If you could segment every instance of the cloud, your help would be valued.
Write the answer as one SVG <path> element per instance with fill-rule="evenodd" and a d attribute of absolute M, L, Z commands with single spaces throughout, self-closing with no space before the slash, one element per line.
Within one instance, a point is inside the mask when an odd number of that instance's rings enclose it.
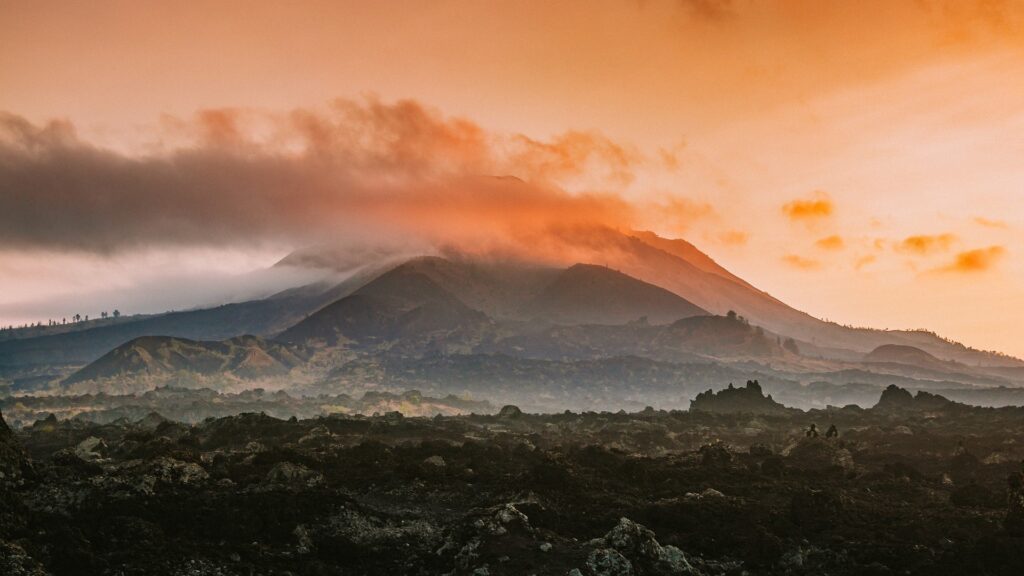
<path fill-rule="evenodd" d="M 659 224 L 659 228 L 671 231 L 675 234 L 685 234 L 690 231 L 693 226 L 699 222 L 718 218 L 718 214 L 713 206 L 707 202 L 695 201 L 679 197 L 672 197 L 662 201 L 649 204 L 644 208 L 644 221 Z"/>
<path fill-rule="evenodd" d="M 984 227 L 998 229 L 1009 229 L 1009 224 L 1005 221 L 997 219 L 991 219 L 983 217 L 975 217 L 974 222 L 979 225 Z"/>
<path fill-rule="evenodd" d="M 724 21 L 736 16 L 732 0 L 676 0 L 680 6 L 684 8 L 691 17 L 698 20 L 714 22 L 719 22 Z"/>
<path fill-rule="evenodd" d="M 845 246 L 845 242 L 841 236 L 837 235 L 832 235 L 820 239 L 815 242 L 815 246 L 820 249 L 833 251 L 842 250 Z"/>
<path fill-rule="evenodd" d="M 935 235 L 918 235 L 907 237 L 896 246 L 897 251 L 922 256 L 940 252 L 948 251 L 950 248 L 958 239 L 956 235 L 949 233 Z"/>
<path fill-rule="evenodd" d="M 859 271 L 877 261 L 877 257 L 873 255 L 866 255 L 857 259 L 854 265 L 855 270 Z"/>
<path fill-rule="evenodd" d="M 638 208 L 615 195 L 593 190 L 617 189 L 629 183 L 642 159 L 632 150 L 595 133 L 569 132 L 544 141 L 517 134 L 494 134 L 465 119 L 448 118 L 410 99 L 387 104 L 371 98 L 363 101 L 338 100 L 321 110 L 298 109 L 282 115 L 232 109 L 205 110 L 190 120 L 175 120 L 173 138 L 181 141 L 156 153 L 132 156 L 100 148 L 78 138 L 72 125 L 60 120 L 37 126 L 16 115 L 0 114 L 0 245 L 10 249 L 36 249 L 107 254 L 147 247 L 247 245 L 276 242 L 295 245 L 323 242 L 356 229 L 367 233 L 411 235 L 433 242 L 487 248 L 484 242 L 518 242 L 553 227 L 601 226 L 627 229 L 636 223 Z"/>
<path fill-rule="evenodd" d="M 825 192 L 817 191 L 811 198 L 794 200 L 782 206 L 783 213 L 793 221 L 811 221 L 829 217 L 833 214 L 834 206 L 830 198 Z"/>
<path fill-rule="evenodd" d="M 793 268 L 806 271 L 811 271 L 820 269 L 822 267 L 822 263 L 817 260 L 804 257 L 794 254 L 787 254 L 782 257 L 783 262 Z"/>
<path fill-rule="evenodd" d="M 1003 246 L 991 246 L 986 248 L 976 249 L 958 253 L 952 263 L 938 269 L 939 272 L 962 273 L 977 273 L 986 271 L 990 269 L 1000 260 L 1004 257 L 1007 251 Z"/>
<path fill-rule="evenodd" d="M 717 235 L 716 239 L 722 244 L 729 246 L 743 246 L 748 243 L 750 236 L 748 232 L 737 230 L 728 230 Z"/>

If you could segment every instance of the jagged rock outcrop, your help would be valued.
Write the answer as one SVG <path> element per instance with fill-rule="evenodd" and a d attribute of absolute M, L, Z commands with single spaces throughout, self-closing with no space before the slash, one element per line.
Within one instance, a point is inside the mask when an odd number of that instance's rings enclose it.
<path fill-rule="evenodd" d="M 0 413 L 0 488 L 18 487 L 25 483 L 32 475 L 32 464 Z"/>
<path fill-rule="evenodd" d="M 910 409 L 913 405 L 913 395 L 908 391 L 895 385 L 889 385 L 882 393 L 878 402 L 873 408 L 879 410 L 892 411 L 906 409 Z"/>
<path fill-rule="evenodd" d="M 94 436 L 90 436 L 78 444 L 75 448 L 74 452 L 77 457 L 85 461 L 96 461 L 104 458 L 108 448 L 103 440 Z"/>
<path fill-rule="evenodd" d="M 936 394 L 921 390 L 913 394 L 907 390 L 894 385 L 889 385 L 882 393 L 878 402 L 872 409 L 882 412 L 919 411 L 931 411 L 947 409 L 963 405 Z"/>
<path fill-rule="evenodd" d="M 602 538 L 594 539 L 589 543 L 595 547 L 588 556 L 586 568 L 594 576 L 623 576 L 700 575 L 700 571 L 692 565 L 683 552 L 675 546 L 663 546 L 657 541 L 653 531 L 627 518 L 621 518 L 618 524 Z"/>
<path fill-rule="evenodd" d="M 750 381 L 748 380 L 745 387 L 737 388 L 730 383 L 728 387 L 717 392 L 710 390 L 699 394 L 691 401 L 690 410 L 695 411 L 718 413 L 736 413 L 775 414 L 784 413 L 789 409 L 774 400 L 770 394 L 766 396 L 757 380 Z"/>

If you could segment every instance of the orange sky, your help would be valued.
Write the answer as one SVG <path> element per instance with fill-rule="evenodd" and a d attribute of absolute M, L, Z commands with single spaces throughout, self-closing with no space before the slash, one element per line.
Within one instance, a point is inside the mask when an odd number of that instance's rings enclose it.
<path fill-rule="evenodd" d="M 1024 339 L 1017 336 L 1024 306 L 1024 53 L 1024 2 L 928 0 L 840 2 L 801 1 L 391 2 L 0 2 L 0 110 L 8 112 L 8 141 L 17 125 L 33 135 L 15 143 L 6 161 L 20 170 L 45 148 L 54 167 L 84 161 L 69 185 L 117 172 L 128 160 L 163 177 L 146 185 L 166 190 L 161 207 L 174 221 L 146 221 L 147 203 L 131 204 L 131 178 L 118 177 L 119 205 L 142 223 L 135 227 L 89 215 L 101 203 L 15 190 L 19 181 L 0 181 L 0 202 L 7 201 L 10 234 L 0 236 L 0 320 L 22 321 L 80 293 L 111 294 L 154 283 L 179 266 L 189 273 L 238 274 L 273 262 L 323 217 L 382 210 L 359 193 L 337 201 L 332 191 L 340 182 L 358 191 L 389 185 L 405 207 L 436 207 L 436 198 L 448 199 L 432 218 L 478 223 L 481 211 L 505 212 L 518 204 L 523 219 L 572 211 L 688 238 L 734 272 L 796 307 L 839 322 L 880 327 L 927 327 L 971 345 L 1024 355 Z M 258 189 L 258 199 L 239 214 L 231 194 L 212 204 L 202 189 L 227 154 L 233 175 Z M 486 184 L 486 197 L 513 199 L 502 205 L 472 197 L 481 176 L 509 174 L 528 181 L 529 191 Z M 329 153 L 291 164 L 288 147 L 319 144 Z M 182 202 L 201 207 L 208 220 L 173 201 L 181 181 L 194 184 Z M 331 210 L 308 212 L 287 206 L 326 199 Z M 424 186 L 423 174 L 445 173 L 444 187 Z M 267 224 L 275 206 L 288 216 Z M 329 139 L 316 140 L 322 127 L 331 127 Z M 345 160 L 342 177 L 330 166 Z M 67 233 L 46 230 L 51 220 Z M 338 128 L 355 120 L 361 130 Z M 45 130 L 52 118 L 68 121 Z"/>

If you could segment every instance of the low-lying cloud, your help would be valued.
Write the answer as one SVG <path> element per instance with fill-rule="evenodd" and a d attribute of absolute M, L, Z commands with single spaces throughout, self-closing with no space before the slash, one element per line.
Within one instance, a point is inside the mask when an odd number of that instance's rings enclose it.
<path fill-rule="evenodd" d="M 297 245 L 325 242 L 358 229 L 365 234 L 401 234 L 486 249 L 486 243 L 526 238 L 553 227 L 604 226 L 626 228 L 635 224 L 638 208 L 614 194 L 600 192 L 628 185 L 641 158 L 636 152 L 595 133 L 570 132 L 544 142 L 521 135 L 494 134 L 465 119 L 445 117 L 411 100 L 387 104 L 372 99 L 364 101 L 338 100 L 323 110 L 297 110 L 279 115 L 232 109 L 206 110 L 189 121 L 171 120 L 174 143 L 157 152 L 135 157 L 100 148 L 78 138 L 72 124 L 61 120 L 38 126 L 16 115 L 0 114 L 0 243 L 3 247 L 109 254 L 138 248 L 185 246 L 219 246 L 274 242 Z"/>

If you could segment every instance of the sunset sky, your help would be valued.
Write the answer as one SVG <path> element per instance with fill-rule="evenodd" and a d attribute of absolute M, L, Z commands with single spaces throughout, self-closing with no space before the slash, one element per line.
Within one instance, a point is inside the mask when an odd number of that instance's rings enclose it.
<path fill-rule="evenodd" d="M 412 246 L 446 244 L 491 250 L 522 250 L 545 227 L 598 224 L 688 239 L 736 274 L 797 308 L 837 322 L 882 328 L 927 328 L 975 347 L 1024 356 L 1024 79 L 1024 1 L 883 0 L 838 1 L 752 0 L 288 2 L 0 1 L 0 324 L 19 323 L 119 307 L 127 313 L 203 304 L 287 281 L 248 273 L 267 267 L 294 248 L 329 241 Z"/>

